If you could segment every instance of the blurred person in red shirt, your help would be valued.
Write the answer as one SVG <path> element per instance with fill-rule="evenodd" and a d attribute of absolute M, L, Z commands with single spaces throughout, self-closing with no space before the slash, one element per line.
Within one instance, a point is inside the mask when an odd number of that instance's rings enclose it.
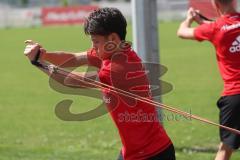
<path fill-rule="evenodd" d="M 187 18 L 183 21 L 179 27 L 177 35 L 184 39 L 190 39 L 200 41 L 206 40 L 212 43 L 215 48 L 216 52 L 217 61 L 220 73 L 224 82 L 224 89 L 222 93 L 221 98 L 218 100 L 217 105 L 220 111 L 220 124 L 223 125 L 240 130 L 240 15 L 235 9 L 234 0 L 212 0 L 213 5 L 220 17 L 214 21 L 205 20 L 200 16 L 199 11 L 195 10 L 191 7 L 188 11 Z M 238 149 L 240 146 L 240 136 L 224 129 L 220 129 L 220 136 L 221 142 L 215 160 L 229 160 L 234 150 Z M 200 24 L 196 27 L 191 27 L 191 25 L 194 21 Z"/>

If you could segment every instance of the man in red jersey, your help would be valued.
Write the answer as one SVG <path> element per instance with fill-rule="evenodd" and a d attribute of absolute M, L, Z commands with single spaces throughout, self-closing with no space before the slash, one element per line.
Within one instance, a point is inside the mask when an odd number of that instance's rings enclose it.
<path fill-rule="evenodd" d="M 28 40 L 25 53 L 31 61 L 35 60 L 39 50 L 41 51 L 39 59 L 40 62 L 46 62 L 63 67 L 67 67 L 80 66 L 86 64 L 100 68 L 96 74 L 102 83 L 130 92 L 145 98 L 151 99 L 151 96 L 148 79 L 140 59 L 134 51 L 132 50 L 130 45 L 124 42 L 126 34 L 127 21 L 119 10 L 115 8 L 102 8 L 91 13 L 84 24 L 84 30 L 87 35 L 90 35 L 92 43 L 92 48 L 85 52 L 79 53 L 55 52 L 48 52 L 38 44 Z M 124 160 L 175 160 L 175 153 L 173 145 L 162 126 L 159 122 L 157 117 L 157 113 L 153 105 L 148 104 L 111 91 L 107 89 L 102 89 L 102 91 L 106 105 L 115 124 L 118 129 L 123 146 L 121 152 Z M 64 85 L 75 86 L 80 86 L 81 82 L 76 81 L 71 77 L 65 77 L 65 81 L 61 81 Z M 94 76 L 93 74 L 89 75 L 86 72 L 85 76 L 90 77 Z M 91 85 L 82 83 L 85 86 L 91 87 Z M 76 74 L 83 75 L 80 73 L 74 73 Z"/>
<path fill-rule="evenodd" d="M 217 60 L 218 65 L 222 78 L 224 82 L 224 89 L 222 93 L 222 97 L 218 100 L 217 104 L 220 111 L 220 123 L 223 125 L 234 128 L 240 130 L 240 63 L 240 14 L 236 12 L 233 2 L 235 0 L 212 0 L 214 6 L 216 10 L 220 17 L 215 21 L 213 22 L 202 20 L 197 11 L 192 8 L 190 8 L 188 12 L 187 17 L 181 24 L 178 30 L 178 36 L 185 39 L 192 39 L 200 41 L 206 40 L 211 42 L 214 46 L 216 50 Z M 240 147 L 240 136 L 223 129 L 220 129 L 220 136 L 221 142 L 215 160 L 227 160 L 231 158 L 232 152 Z M 200 25 L 196 27 L 191 27 L 192 21 L 195 21 Z"/>

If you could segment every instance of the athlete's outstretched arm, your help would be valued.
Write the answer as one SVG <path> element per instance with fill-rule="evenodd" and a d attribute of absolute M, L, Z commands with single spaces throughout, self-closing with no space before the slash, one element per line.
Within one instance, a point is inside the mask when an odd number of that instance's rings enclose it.
<path fill-rule="evenodd" d="M 45 50 L 40 44 L 36 43 L 31 40 L 26 40 L 25 42 L 26 44 L 35 45 L 35 47 L 41 50 L 40 58 L 38 59 L 43 62 L 47 62 L 53 64 L 57 66 L 61 66 L 62 68 L 71 67 L 76 67 L 87 64 L 88 63 L 87 52 L 75 53 L 71 52 L 59 51 L 55 51 L 53 52 Z M 27 45 L 26 49 L 28 47 Z"/>
<path fill-rule="evenodd" d="M 194 28 L 191 28 L 191 21 L 187 19 L 185 20 L 181 23 L 177 32 L 177 36 L 184 39 L 193 39 L 193 40 L 195 39 L 194 34 Z"/>
<path fill-rule="evenodd" d="M 192 27 L 191 26 L 194 20 L 194 15 L 195 17 L 196 11 L 194 9 L 190 8 L 188 11 L 186 19 L 181 23 L 179 27 L 177 32 L 177 36 L 184 39 L 195 39 L 194 36 L 194 28 Z"/>
<path fill-rule="evenodd" d="M 42 61 L 46 61 L 57 66 L 61 66 L 63 68 L 72 67 L 76 67 L 80 66 L 85 65 L 88 63 L 87 54 L 87 52 L 76 53 L 61 51 L 56 51 L 52 52 L 46 51 L 47 52 L 42 52 L 43 54 L 41 56 L 40 60 Z"/>
<path fill-rule="evenodd" d="M 75 67 L 80 66 L 86 64 L 88 64 L 87 55 L 87 51 L 85 54 L 85 52 L 77 54 L 72 54 L 56 52 L 54 53 L 46 53 L 46 50 L 42 48 L 42 46 L 38 44 L 31 41 L 26 41 L 27 46 L 26 47 L 24 53 L 28 58 L 31 61 L 35 60 L 35 58 L 39 51 L 40 49 L 40 60 L 39 58 L 40 63 L 45 63 L 47 62 L 53 64 L 62 68 L 69 67 Z M 86 72 L 88 73 L 82 72 L 70 72 L 70 74 L 61 74 L 53 72 L 52 74 L 49 70 L 48 70 L 38 67 L 41 70 L 55 80 L 63 85 L 70 87 L 81 88 L 89 87 L 93 89 L 94 85 L 90 85 L 86 83 L 76 80 L 80 78 L 83 77 L 89 78 L 95 80 L 97 77 L 97 72 Z"/>

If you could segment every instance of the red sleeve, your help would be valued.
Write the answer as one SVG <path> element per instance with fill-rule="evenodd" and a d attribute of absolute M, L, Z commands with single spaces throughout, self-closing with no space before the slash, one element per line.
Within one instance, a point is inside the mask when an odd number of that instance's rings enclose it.
<path fill-rule="evenodd" d="M 214 35 L 215 27 L 215 23 L 211 23 L 209 24 L 205 24 L 199 25 L 199 26 L 195 28 L 194 32 L 194 36 L 196 40 L 201 41 L 205 40 L 212 41 Z"/>
<path fill-rule="evenodd" d="M 94 66 L 98 68 L 101 68 L 102 60 L 97 57 L 96 52 L 94 49 L 91 49 L 87 51 L 88 63 L 89 65 Z"/>

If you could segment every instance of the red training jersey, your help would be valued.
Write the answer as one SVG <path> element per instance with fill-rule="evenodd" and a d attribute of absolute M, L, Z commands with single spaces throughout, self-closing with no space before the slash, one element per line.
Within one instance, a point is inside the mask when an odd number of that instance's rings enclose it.
<path fill-rule="evenodd" d="M 123 147 L 122 148 L 122 153 L 125 160 L 144 160 L 157 154 L 163 151 L 172 144 L 170 140 L 162 126 L 158 120 L 156 110 L 154 106 L 140 101 L 135 99 L 130 98 L 125 95 L 117 94 L 113 92 L 108 89 L 103 89 L 103 98 L 106 104 L 110 114 L 119 132 Z M 146 98 L 151 99 L 151 96 L 148 79 L 143 66 L 140 59 L 133 50 L 129 49 L 123 52 L 116 54 L 109 59 L 101 60 L 96 56 L 96 52 L 93 49 L 88 52 L 88 56 L 89 64 L 100 68 L 98 75 L 101 82 L 106 84 L 140 96 Z"/>
<path fill-rule="evenodd" d="M 194 30 L 194 34 L 195 38 L 199 41 L 207 40 L 211 42 L 215 46 L 218 65 L 222 78 L 224 82 L 224 89 L 221 96 L 226 96 L 240 94 L 240 13 L 234 13 L 232 14 L 225 15 L 213 22 L 209 24 L 203 24 L 199 26 Z"/>

